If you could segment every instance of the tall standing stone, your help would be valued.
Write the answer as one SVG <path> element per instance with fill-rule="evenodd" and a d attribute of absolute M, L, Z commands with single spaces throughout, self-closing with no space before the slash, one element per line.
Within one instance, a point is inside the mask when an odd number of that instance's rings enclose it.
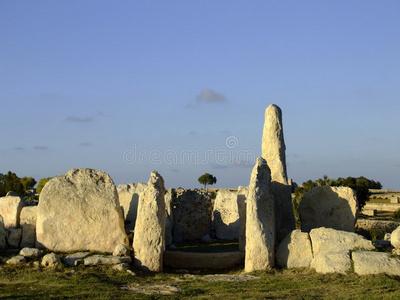
<path fill-rule="evenodd" d="M 24 204 L 23 200 L 18 196 L 13 195 L 13 193 L 8 193 L 7 196 L 0 198 L 0 214 L 3 218 L 4 229 L 17 229 L 20 225 L 20 214 Z"/>
<path fill-rule="evenodd" d="M 48 182 L 40 193 L 39 203 L 37 211 L 37 223 L 36 230 L 37 236 L 36 247 L 44 247 L 53 251 L 68 252 L 86 250 L 106 252 L 113 252 L 118 244 L 130 245 L 125 231 L 123 219 L 116 188 L 109 175 L 100 171 L 89 169 L 72 169 L 64 175 L 55 177 Z"/>
<path fill-rule="evenodd" d="M 250 183 L 248 190 L 246 213 L 246 235 L 245 258 L 245 272 L 251 272 L 257 270 L 265 270 L 274 267 L 275 261 L 275 216 L 274 212 L 275 208 L 275 201 L 271 186 L 271 173 L 266 161 L 263 158 L 259 157 L 252 171 Z"/>
<path fill-rule="evenodd" d="M 281 239 L 295 228 L 295 224 L 291 194 L 291 186 L 289 183 L 287 173 L 285 152 L 286 148 L 284 140 L 282 117 L 282 111 L 276 104 L 270 104 L 265 111 L 265 120 L 262 141 L 262 157 L 266 160 L 271 171 L 271 177 L 272 185 L 275 191 L 276 205 L 276 211 L 277 233 L 280 238 Z"/>
<path fill-rule="evenodd" d="M 239 250 L 244 252 L 245 250 L 246 238 L 246 200 L 248 192 L 248 188 L 246 187 L 240 186 L 238 187 L 237 198 L 237 203 L 238 207 L 240 224 L 239 243 Z"/>
<path fill-rule="evenodd" d="M 163 253 L 165 246 L 165 235 L 166 219 L 165 204 L 164 200 L 165 194 L 164 180 L 157 172 L 153 171 L 147 187 L 139 201 L 133 244 L 135 256 L 135 265 L 144 270 L 159 272 L 163 270 Z"/>

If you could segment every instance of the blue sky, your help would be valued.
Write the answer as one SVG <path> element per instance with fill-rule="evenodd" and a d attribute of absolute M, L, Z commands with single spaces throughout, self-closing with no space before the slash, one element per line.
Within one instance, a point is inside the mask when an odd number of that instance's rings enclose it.
<path fill-rule="evenodd" d="M 283 110 L 283 121 L 289 177 L 299 184 L 309 179 L 317 179 L 326 174 L 330 177 L 364 176 L 381 182 L 384 188 L 400 190 L 400 1 L 88 1 L 34 1 L 2 0 L 0 4 L 0 172 L 14 171 L 19 177 L 32 176 L 37 179 L 63 174 L 72 168 L 93 168 L 108 172 L 116 183 L 147 182 L 152 170 L 157 170 L 164 178 L 167 187 L 200 187 L 197 178 L 207 171 L 218 178 L 216 187 L 234 187 L 248 185 L 253 164 L 260 153 L 265 108 L 270 104 L 277 104 Z"/>

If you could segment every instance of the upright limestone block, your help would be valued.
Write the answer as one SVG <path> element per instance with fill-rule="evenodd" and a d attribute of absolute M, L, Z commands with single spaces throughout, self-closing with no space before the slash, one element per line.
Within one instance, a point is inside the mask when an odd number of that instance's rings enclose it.
<path fill-rule="evenodd" d="M 65 174 L 51 179 L 45 186 L 41 192 L 38 205 L 36 230 L 37 236 L 36 246 L 47 248 L 54 251 L 66 252 L 88 250 L 106 252 L 113 252 L 117 244 L 124 244 L 129 245 L 128 238 L 125 232 L 123 218 L 116 188 L 110 176 L 103 172 L 90 169 L 72 169 Z"/>
<path fill-rule="evenodd" d="M 20 219 L 20 223 L 22 230 L 22 234 L 20 246 L 21 248 L 28 247 L 34 247 L 36 242 L 36 230 L 37 210 L 37 206 L 26 206 L 21 210 Z"/>
<path fill-rule="evenodd" d="M 271 179 L 274 190 L 276 200 L 276 222 L 278 235 L 281 239 L 295 228 L 295 223 L 293 211 L 293 207 L 291 197 L 291 186 L 289 183 L 287 173 L 285 152 L 286 148 L 284 140 L 282 117 L 282 111 L 276 104 L 270 104 L 265 111 L 265 120 L 262 141 L 262 157 L 266 160 L 271 171 Z"/>
<path fill-rule="evenodd" d="M 263 158 L 259 157 L 252 171 L 250 183 L 248 190 L 246 217 L 246 235 L 245 258 L 245 272 L 251 272 L 257 270 L 265 270 L 274 267 L 275 261 L 275 230 L 274 197 L 271 190 L 271 173 L 266 161 Z"/>
<path fill-rule="evenodd" d="M 120 204 L 122 208 L 124 216 L 125 223 L 127 229 L 133 230 L 136 222 L 139 199 L 144 191 L 147 187 L 147 184 L 143 183 L 131 183 L 129 184 L 120 184 L 117 189 Z"/>
<path fill-rule="evenodd" d="M 3 219 L 3 218 L 0 214 L 0 249 L 5 249 L 7 245 L 6 240 L 7 233 L 4 228 Z"/>
<path fill-rule="evenodd" d="M 302 231 L 309 232 L 314 228 L 326 227 L 350 232 L 354 232 L 358 214 L 358 203 L 355 191 L 348 187 L 319 186 L 312 189 L 305 194 L 302 199 L 299 206 L 299 214 L 301 222 L 301 227 Z"/>
<path fill-rule="evenodd" d="M 248 192 L 248 188 L 246 187 L 240 186 L 238 187 L 237 198 L 237 203 L 238 207 L 240 224 L 239 245 L 239 250 L 241 251 L 245 251 L 246 237 L 246 200 Z"/>
<path fill-rule="evenodd" d="M 164 179 L 156 172 L 152 172 L 147 188 L 144 192 L 142 197 L 139 199 L 138 212 L 135 229 L 133 244 L 135 256 L 135 265 L 144 270 L 159 272 L 163 270 L 163 253 L 165 246 L 165 236 L 166 218 L 164 197 L 165 195 Z"/>
<path fill-rule="evenodd" d="M 22 209 L 24 205 L 24 203 L 20 197 L 18 196 L 8 195 L 0 198 L 0 214 L 3 218 L 3 223 L 5 230 L 18 228 L 20 225 L 20 214 Z"/>
<path fill-rule="evenodd" d="M 238 207 L 237 196 L 237 192 L 229 189 L 219 189 L 217 193 L 214 205 L 213 214 L 213 219 L 212 223 L 215 230 L 217 239 L 228 240 L 238 239 L 240 232 L 240 224 Z"/>

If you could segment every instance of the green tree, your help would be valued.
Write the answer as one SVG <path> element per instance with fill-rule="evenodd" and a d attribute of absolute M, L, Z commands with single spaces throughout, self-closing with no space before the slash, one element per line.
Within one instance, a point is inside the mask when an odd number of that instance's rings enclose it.
<path fill-rule="evenodd" d="M 54 177 L 47 177 L 49 178 L 44 178 L 40 179 L 38 184 L 36 188 L 36 193 L 39 194 L 40 194 L 42 190 L 46 183 L 52 179 Z"/>
<path fill-rule="evenodd" d="M 26 192 L 34 187 L 36 183 L 37 183 L 35 179 L 31 177 L 23 177 L 22 179 L 21 177 L 21 182 L 23 185 Z"/>
<path fill-rule="evenodd" d="M 217 182 L 217 181 L 216 177 L 208 173 L 206 173 L 204 174 L 198 178 L 199 183 L 204 185 L 204 189 L 206 189 L 206 186 L 207 184 L 212 185 Z"/>
<path fill-rule="evenodd" d="M 10 171 L 6 174 L 1 174 L 0 172 L 0 197 L 5 197 L 8 192 L 12 191 L 16 192 L 19 196 L 23 197 L 25 195 L 25 191 L 23 183 L 22 183 L 20 178 L 14 173 Z"/>

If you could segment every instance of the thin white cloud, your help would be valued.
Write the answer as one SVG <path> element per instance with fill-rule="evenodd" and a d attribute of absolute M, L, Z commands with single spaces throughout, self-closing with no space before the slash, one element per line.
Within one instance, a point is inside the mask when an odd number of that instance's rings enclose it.
<path fill-rule="evenodd" d="M 45 151 L 43 150 L 47 150 L 50 149 L 46 146 L 34 146 L 33 148 L 36 150 Z"/>
<path fill-rule="evenodd" d="M 80 143 L 80 146 L 87 147 L 88 146 L 92 146 L 92 144 L 88 142 L 84 142 Z"/>
<path fill-rule="evenodd" d="M 92 122 L 93 120 L 93 118 L 91 117 L 80 117 L 74 116 L 70 116 L 65 119 L 65 120 L 69 122 L 74 122 L 83 123 Z"/>
<path fill-rule="evenodd" d="M 219 103 L 226 102 L 227 99 L 226 98 L 224 95 L 212 90 L 204 87 L 200 94 L 196 97 L 196 102 L 201 103 Z"/>

